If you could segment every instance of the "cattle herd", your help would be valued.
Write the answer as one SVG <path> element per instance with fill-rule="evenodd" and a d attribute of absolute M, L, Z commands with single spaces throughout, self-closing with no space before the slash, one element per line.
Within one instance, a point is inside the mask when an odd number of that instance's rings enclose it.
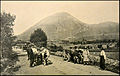
<path fill-rule="evenodd" d="M 47 65 L 48 64 L 48 60 L 49 56 L 50 56 L 49 51 L 47 48 L 43 47 L 39 48 L 33 44 L 29 44 L 25 45 L 23 49 L 27 51 L 28 59 L 29 61 L 30 59 L 30 67 L 32 67 L 39 64 Z"/>

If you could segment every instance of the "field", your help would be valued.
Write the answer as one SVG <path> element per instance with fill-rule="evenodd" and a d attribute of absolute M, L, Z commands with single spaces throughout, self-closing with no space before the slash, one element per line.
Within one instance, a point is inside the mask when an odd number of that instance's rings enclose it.
<path fill-rule="evenodd" d="M 105 64 L 106 62 L 105 66 L 106 64 L 106 70 L 113 71 L 111 72 L 119 73 L 119 52 L 106 52 L 106 54 L 107 58 Z M 89 57 L 92 62 L 91 65 L 99 66 L 100 64 L 99 65 L 100 57 L 99 56 L 100 52 L 90 52 L 91 55 Z M 51 55 L 54 55 L 62 57 L 63 53 L 59 51 L 55 52 L 51 52 Z"/>
<path fill-rule="evenodd" d="M 104 52 L 106 53 L 106 57 L 111 58 L 109 59 L 119 60 L 119 52 Z M 91 55 L 99 56 L 100 52 L 90 52 Z"/>
<path fill-rule="evenodd" d="M 119 47 L 111 47 L 113 48 L 109 48 L 105 49 L 106 56 L 111 59 L 118 60 L 119 60 Z M 89 50 L 90 54 L 92 55 L 99 56 L 101 50 L 95 46 L 99 44 L 90 44 L 89 45 L 91 45 L 91 46 L 96 48 L 90 49 Z M 80 45 L 76 45 L 72 44 L 66 45 L 68 44 L 60 45 L 57 44 L 57 46 L 60 46 L 64 48 L 62 49 L 69 49 L 70 46 L 74 47 L 75 46 L 82 46 Z M 57 50 L 58 51 L 59 50 L 55 49 L 58 54 Z M 83 46 L 87 45 L 88 45 L 89 44 L 84 44 L 86 45 Z M 52 48 L 52 50 L 53 50 L 53 49 Z"/>

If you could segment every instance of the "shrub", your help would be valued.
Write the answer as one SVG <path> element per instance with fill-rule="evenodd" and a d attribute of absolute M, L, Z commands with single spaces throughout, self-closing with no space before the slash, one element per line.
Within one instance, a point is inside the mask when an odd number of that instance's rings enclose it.
<path fill-rule="evenodd" d="M 3 13 L 0 13 L 0 20 L 1 26 L 0 24 L 1 30 L 0 28 L 1 33 L 0 38 L 1 46 L 0 55 L 1 53 L 0 58 L 1 59 L 0 64 L 1 72 L 5 70 L 8 66 L 10 66 L 14 65 L 15 61 L 16 63 L 16 58 L 18 58 L 16 52 L 15 54 L 12 50 L 12 45 L 14 44 L 12 44 L 14 40 L 16 37 L 12 35 L 14 35 L 13 32 L 14 21 L 16 17 L 15 15 L 11 15 L 10 13 L 1 12 Z"/>
<path fill-rule="evenodd" d="M 30 38 L 30 42 L 34 43 L 35 45 L 39 47 L 43 46 L 46 47 L 47 43 L 47 37 L 45 33 L 42 29 L 38 29 L 34 31 L 35 32 L 31 34 Z"/>
<path fill-rule="evenodd" d="M 11 55 L 12 47 L 12 43 L 14 39 L 13 34 L 13 30 L 12 26 L 14 26 L 14 21 L 16 17 L 15 15 L 10 15 L 12 14 L 8 13 L 2 12 L 4 13 L 0 13 L 1 16 L 0 19 L 1 26 L 0 24 L 1 28 L 1 33 L 0 37 L 1 43 L 1 48 L 2 46 L 0 53 L 1 51 L 2 56 L 1 54 L 2 58 L 7 58 L 5 57 L 9 58 L 10 53 Z"/>

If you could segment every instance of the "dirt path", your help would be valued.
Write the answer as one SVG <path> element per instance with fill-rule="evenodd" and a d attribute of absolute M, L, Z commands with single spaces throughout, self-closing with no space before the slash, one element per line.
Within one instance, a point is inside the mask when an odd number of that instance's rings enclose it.
<path fill-rule="evenodd" d="M 25 56 L 20 55 L 19 58 L 20 62 L 19 60 L 16 65 L 20 65 L 22 67 L 18 70 L 20 71 L 15 72 L 16 75 L 99 75 L 97 74 L 104 75 L 118 75 L 118 74 L 108 71 L 99 70 L 99 67 L 87 65 L 79 64 L 75 64 L 71 62 L 62 61 L 64 60 L 60 57 L 55 56 L 51 55 L 49 59 L 50 61 L 51 59 L 52 64 L 46 65 L 48 66 L 40 65 L 30 68 L 32 67 L 29 67 L 29 60 L 28 62 L 26 54 Z M 21 54 L 23 54 L 27 53 L 25 52 L 23 53 Z"/>

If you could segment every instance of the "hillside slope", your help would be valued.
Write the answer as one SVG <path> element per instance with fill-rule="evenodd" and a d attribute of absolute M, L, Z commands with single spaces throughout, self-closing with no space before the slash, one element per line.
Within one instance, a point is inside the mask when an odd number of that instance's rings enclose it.
<path fill-rule="evenodd" d="M 35 25 L 30 28 L 24 32 L 22 34 L 18 35 L 18 39 L 22 40 L 26 41 L 24 40 L 29 40 L 30 38 L 31 33 L 33 33 L 35 29 L 41 28 L 46 34 L 48 38 L 48 40 L 70 40 L 70 39 L 74 40 L 78 39 L 77 40 L 85 38 L 83 39 L 103 39 L 103 35 L 105 39 L 106 38 L 111 38 L 115 39 L 117 38 L 118 40 L 119 30 L 119 24 L 114 22 L 107 22 L 96 24 L 87 24 L 80 21 L 74 17 L 70 14 L 65 12 L 59 12 L 61 13 L 57 13 L 47 17 L 40 21 Z"/>
<path fill-rule="evenodd" d="M 91 24 L 87 25 L 88 28 L 89 29 L 83 32 L 80 32 L 76 34 L 76 38 L 81 39 L 83 38 L 87 40 L 94 40 L 99 39 L 97 40 L 110 39 L 117 39 L 118 41 L 119 37 L 119 24 L 114 22 L 102 22 L 104 23 L 95 24 Z"/>

